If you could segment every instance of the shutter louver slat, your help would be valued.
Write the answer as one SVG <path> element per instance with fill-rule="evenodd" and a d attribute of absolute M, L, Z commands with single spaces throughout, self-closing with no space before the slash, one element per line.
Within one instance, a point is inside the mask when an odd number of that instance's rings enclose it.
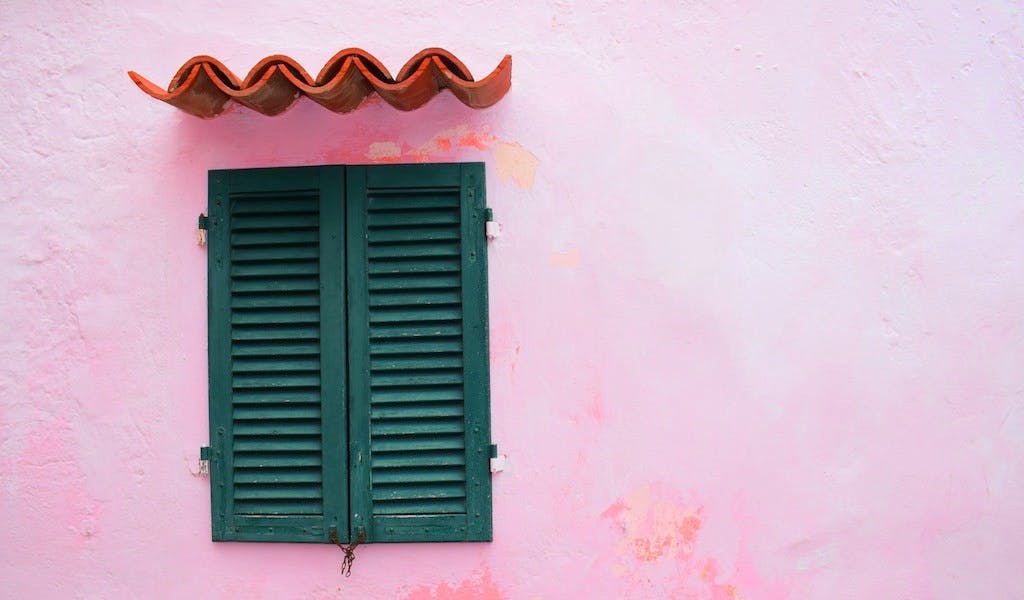
<path fill-rule="evenodd" d="M 384 388 L 375 390 L 371 398 L 371 406 L 387 403 L 392 404 L 407 404 L 424 402 L 453 401 L 463 402 L 463 388 L 459 386 L 407 386 L 400 388 Z"/>
<path fill-rule="evenodd" d="M 272 326 L 266 327 L 246 327 L 242 325 L 235 325 L 232 329 L 232 341 L 239 341 L 256 340 L 256 341 L 285 340 L 291 341 L 298 340 L 319 340 L 319 328 L 315 325 Z"/>
<path fill-rule="evenodd" d="M 394 257 L 390 261 L 375 261 L 369 265 L 370 274 L 401 273 L 444 273 L 460 270 L 460 264 L 458 258 L 447 257 L 435 258 L 411 257 Z"/>
<path fill-rule="evenodd" d="M 315 277 L 291 277 L 280 276 L 276 277 L 250 278 L 234 278 L 231 287 L 232 293 L 243 293 L 292 292 L 315 291 L 319 289 L 319 280 Z"/>
<path fill-rule="evenodd" d="M 233 207 L 233 215 L 264 214 L 287 214 L 314 213 L 319 210 L 319 198 L 315 190 L 292 190 L 287 195 L 288 204 L 286 208 L 282 207 L 282 194 L 278 192 L 251 192 L 233 193 L 231 198 L 245 202 Z"/>
<path fill-rule="evenodd" d="M 379 402 L 371 405 L 370 415 L 374 422 L 383 422 L 387 419 L 396 419 L 442 417 L 458 417 L 462 418 L 465 414 L 461 400 L 456 401 L 434 402 L 423 401 L 415 403 L 407 403 L 403 402 L 394 404 Z"/>
<path fill-rule="evenodd" d="M 310 306 L 315 307 L 319 306 L 319 294 L 313 291 L 308 292 L 292 293 L 271 292 L 238 294 L 231 298 L 231 308 L 239 309 L 269 307 L 291 307 Z"/>
<path fill-rule="evenodd" d="M 233 253 L 233 263 L 239 268 L 253 262 L 269 266 L 278 261 L 316 260 L 319 256 L 318 248 L 308 246 L 300 246 L 298 247 L 263 248 L 256 247 L 246 248 L 236 248 Z"/>
<path fill-rule="evenodd" d="M 375 476 L 376 481 L 380 484 L 397 483 L 430 483 L 461 482 L 464 478 L 462 466 L 448 467 L 434 465 L 430 467 L 399 467 L 381 468 Z"/>
<path fill-rule="evenodd" d="M 381 243 L 369 245 L 367 249 L 367 255 L 373 259 L 397 259 L 414 258 L 442 260 L 447 257 L 459 257 L 459 244 L 455 242 L 433 242 L 427 245 L 419 244 L 401 244 L 393 243 L 387 244 Z M 371 268 L 378 266 L 371 264 Z"/>
<path fill-rule="evenodd" d="M 315 352 L 308 355 L 284 356 L 275 354 L 253 355 L 238 355 L 233 357 L 233 369 L 234 373 L 280 371 L 319 371 L 320 366 L 318 356 Z M 269 351 L 273 353 L 276 349 L 271 346 Z"/>
<path fill-rule="evenodd" d="M 412 370 L 423 369 L 450 368 L 461 368 L 461 354 L 452 352 L 437 352 L 432 354 L 424 353 L 395 354 L 379 356 L 371 356 L 370 364 L 371 372 Z"/>
<path fill-rule="evenodd" d="M 435 351 L 440 352 L 461 352 L 463 348 L 461 336 L 450 336 L 442 337 L 438 336 L 429 340 L 379 339 L 375 341 L 371 356 L 380 356 L 392 354 L 403 354 Z"/>
<path fill-rule="evenodd" d="M 254 422 L 243 420 L 235 423 L 234 432 L 236 436 L 273 436 L 277 435 L 286 436 L 320 436 L 320 422 L 319 415 L 312 419 L 306 418 L 290 418 L 266 419 Z"/>
<path fill-rule="evenodd" d="M 414 514 L 415 510 L 408 510 L 415 506 L 414 502 L 428 502 L 439 499 L 464 500 L 466 494 L 465 481 L 423 483 L 406 480 L 401 482 L 391 483 L 376 480 L 373 490 L 373 500 L 377 503 L 399 500 L 408 502 L 406 514 Z M 464 506 L 459 505 L 459 512 L 464 512 Z"/>
<path fill-rule="evenodd" d="M 297 258 L 282 258 L 275 260 L 271 258 L 263 259 L 256 262 L 236 262 L 232 270 L 232 276 L 236 278 L 253 277 L 275 278 L 279 277 L 301 275 L 313 275 L 319 273 L 319 265 L 317 259 Z"/>
<path fill-rule="evenodd" d="M 273 231 L 283 229 L 304 229 L 315 230 L 318 225 L 318 213 L 314 210 L 307 212 L 291 211 L 274 214 L 251 215 L 240 214 L 236 211 L 233 216 L 232 227 L 234 231 L 259 230 Z"/>
<path fill-rule="evenodd" d="M 241 469 L 251 468 L 256 469 L 261 469 L 277 467 L 315 467 L 319 469 L 322 464 L 321 452 L 293 452 L 291 453 L 270 453 L 256 456 L 248 454 L 242 454 L 234 458 L 234 467 L 240 470 L 235 473 L 242 473 Z"/>
<path fill-rule="evenodd" d="M 234 247 L 257 246 L 271 247 L 286 246 L 303 246 L 317 243 L 318 237 L 316 230 L 312 229 L 297 229 L 293 230 L 265 231 L 239 231 L 231 234 L 231 242 Z"/>
<path fill-rule="evenodd" d="M 257 516 L 270 515 L 300 515 L 321 516 L 323 509 L 322 501 L 317 500 L 297 499 L 259 500 L 237 499 L 235 508 L 236 514 Z"/>
<path fill-rule="evenodd" d="M 279 420 L 291 420 L 320 419 L 320 409 L 318 404 L 307 405 L 303 406 L 298 403 L 281 405 L 274 404 L 254 405 L 237 405 L 233 410 L 233 418 L 236 424 L 242 425 L 242 422 L 251 420 L 258 421 L 270 419 Z"/>
<path fill-rule="evenodd" d="M 322 483 L 322 474 L 319 468 L 266 468 L 258 470 L 237 469 L 234 476 L 234 484 L 260 483 L 266 481 L 271 481 L 285 483 Z"/>
<path fill-rule="evenodd" d="M 375 516 L 393 516 L 405 519 L 411 516 L 420 515 L 432 516 L 452 514 L 457 515 L 464 515 L 466 502 L 464 497 L 443 499 L 431 498 L 384 500 L 374 498 L 375 510 Z"/>
<path fill-rule="evenodd" d="M 462 468 L 466 464 L 464 450 L 441 450 L 425 451 L 412 454 L 399 454 L 380 452 L 373 455 L 371 465 L 378 473 L 387 477 L 385 469 L 394 468 L 412 467 L 432 469 L 451 466 L 456 466 Z M 465 478 L 463 473 L 459 478 Z"/>
<path fill-rule="evenodd" d="M 383 307 L 412 307 L 437 304 L 454 304 L 460 301 L 461 291 L 457 288 L 452 288 L 448 290 L 433 290 L 421 291 L 417 290 L 385 291 L 371 290 L 370 295 L 370 308 Z"/>
<path fill-rule="evenodd" d="M 316 389 L 272 389 L 246 390 L 242 389 L 234 391 L 232 404 L 236 406 L 250 404 L 283 404 L 304 403 L 320 405 L 320 397 Z"/>
<path fill-rule="evenodd" d="M 374 273 L 370 280 L 370 290 L 400 290 L 415 289 L 419 290 L 440 289 L 451 289 L 458 288 L 461 283 L 457 274 L 422 274 L 394 273 L 388 274 Z"/>

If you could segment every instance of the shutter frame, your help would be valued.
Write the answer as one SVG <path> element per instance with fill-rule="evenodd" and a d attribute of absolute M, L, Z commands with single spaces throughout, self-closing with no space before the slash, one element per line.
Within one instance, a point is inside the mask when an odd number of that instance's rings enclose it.
<path fill-rule="evenodd" d="M 306 167 L 210 171 L 208 286 L 212 538 L 216 541 L 329 542 L 330 530 L 336 527 L 340 541 L 349 542 L 366 533 L 366 542 L 485 541 L 492 540 L 489 374 L 484 164 L 480 163 L 446 164 Z M 318 192 L 318 266 L 320 437 L 322 515 L 240 515 L 234 510 L 236 489 L 234 388 L 239 385 L 232 363 L 232 195 L 238 193 L 294 192 L 300 180 L 315 181 Z M 369 234 L 368 189 L 398 190 L 438 188 L 457 198 L 458 209 L 444 208 L 419 225 L 411 224 L 401 210 L 391 215 L 398 244 L 444 239 L 450 245 L 453 219 L 457 213 L 457 254 L 446 253 L 442 260 L 411 258 L 424 271 L 400 284 L 439 295 L 432 285 L 442 285 L 440 296 L 459 300 L 430 300 L 449 304 L 427 321 L 441 320 L 448 329 L 456 311 L 461 334 L 457 339 L 461 369 L 461 418 L 452 411 L 455 400 L 435 401 L 424 414 L 419 407 L 397 418 L 399 429 L 425 440 L 424 423 L 443 421 L 446 428 L 458 420 L 462 433 L 462 468 L 457 462 L 434 464 L 447 477 L 459 472 L 464 488 L 464 510 L 375 514 L 371 445 L 370 268 L 367 251 Z M 438 355 L 411 356 L 412 350 L 383 369 L 401 371 L 427 368 L 428 377 L 458 369 L 451 361 L 455 351 L 443 347 L 444 362 L 431 363 Z M 410 489 L 451 489 L 451 485 L 433 478 L 401 480 L 412 470 L 423 476 L 420 466 L 390 472 L 379 487 L 411 485 Z M 259 278 L 270 279 L 274 290 L 288 287 L 277 275 L 279 269 L 268 269 L 255 276 L 259 295 Z M 457 263 L 459 283 L 455 288 L 448 272 L 430 284 L 436 270 L 451 271 Z M 275 328 L 274 310 L 250 317 Z M 257 379 L 268 375 L 249 361 L 243 371 Z M 377 437 L 394 435 L 395 422 L 377 430 Z M 264 485 L 258 476 L 247 472 L 242 484 Z M 410 414 L 429 419 L 409 425 Z M 289 408 L 275 398 L 273 411 Z M 380 497 L 378 505 L 404 496 Z M 259 427 L 249 427 L 245 433 L 250 440 Z M 273 360 L 280 357 L 272 353 L 255 358 Z M 285 435 L 282 429 L 272 429 L 270 435 Z M 241 420 L 264 418 L 249 414 Z M 422 206 L 412 210 L 432 213 Z"/>
<path fill-rule="evenodd" d="M 368 542 L 486 541 L 492 540 L 489 460 L 490 430 L 487 332 L 486 253 L 484 230 L 484 168 L 482 163 L 461 164 L 379 165 L 348 168 L 347 181 L 348 260 L 350 391 L 350 496 L 352 504 L 351 537 L 363 531 Z M 457 203 L 460 323 L 463 468 L 440 467 L 438 463 L 416 469 L 421 480 L 401 479 L 402 468 L 390 470 L 386 484 L 380 482 L 386 469 L 376 474 L 370 463 L 376 459 L 373 448 L 375 438 L 382 446 L 384 433 L 372 434 L 371 399 L 375 377 L 371 372 L 370 345 L 382 351 L 381 342 L 371 340 L 371 318 L 385 309 L 380 305 L 371 309 L 369 248 L 373 234 L 369 225 L 371 194 L 391 194 L 400 199 L 404 190 L 429 196 L 433 193 L 453 195 Z M 416 481 L 432 480 L 428 469 L 449 474 L 459 472 L 464 488 L 464 510 L 457 512 L 450 508 L 457 501 L 443 497 L 445 487 L 450 491 L 459 484 L 433 483 L 440 492 L 423 491 L 419 499 L 410 500 L 419 512 L 404 513 L 394 507 L 385 508 L 388 498 L 374 498 L 374 486 L 389 490 L 395 485 L 395 498 L 405 498 L 402 486 L 430 486 Z M 422 252 L 427 262 L 437 258 L 416 242 L 429 246 L 433 239 L 447 239 L 445 230 L 398 221 L 393 230 L 378 225 L 397 242 L 380 241 L 400 262 Z M 407 211 L 430 213 L 432 209 L 412 204 L 406 198 Z M 439 208 L 427 221 L 433 223 L 446 221 Z M 412 304 L 414 310 L 424 309 L 425 295 Z M 387 447 L 402 448 L 400 435 Z M 405 358 L 429 363 L 430 357 L 418 359 L 406 353 Z M 407 241 L 412 244 L 403 256 L 401 243 Z M 431 505 L 429 493 L 438 493 L 439 499 Z M 444 203 L 432 197 L 430 207 Z M 417 229 L 422 230 L 423 239 L 414 238 Z M 402 385 L 402 371 L 398 371 L 397 385 Z M 452 456 L 454 450 L 438 451 Z M 442 509 L 425 515 L 433 507 Z"/>
<path fill-rule="evenodd" d="M 463 281 L 465 398 L 467 419 L 467 453 L 472 452 L 475 459 L 467 462 L 467 488 L 474 493 L 467 493 L 468 529 L 468 540 L 492 541 L 492 494 L 490 468 L 490 371 L 487 249 L 485 232 L 486 218 L 485 172 L 483 163 L 467 163 L 461 165 L 461 201 L 463 224 Z"/>
<path fill-rule="evenodd" d="M 337 527 L 344 533 L 347 520 L 347 490 L 342 459 L 347 432 L 344 427 L 345 365 L 343 286 L 341 263 L 343 236 L 341 216 L 343 167 L 301 167 L 293 168 L 210 171 L 209 176 L 209 205 L 210 221 L 208 283 L 212 538 L 221 541 L 328 542 L 330 527 Z M 232 224 L 231 209 L 232 197 L 239 194 L 295 193 L 298 189 L 315 190 L 317 223 L 316 247 L 318 287 L 318 352 L 314 356 L 318 363 L 320 431 L 319 445 L 321 514 L 236 514 L 236 495 L 235 434 L 232 344 L 232 235 L 236 232 Z M 257 469 L 251 477 L 255 479 L 257 502 L 271 503 L 273 495 L 258 491 L 271 480 Z M 297 405 L 284 403 L 275 408 L 285 415 Z M 279 440 L 274 432 L 262 440 Z M 288 212 L 284 202 L 280 212 Z M 262 442 L 257 434 L 255 444 Z"/>
<path fill-rule="evenodd" d="M 233 470 L 228 424 L 230 420 L 230 403 L 223 402 L 220 398 L 230 398 L 230 304 L 229 291 L 223 283 L 227 277 L 225 270 L 230 268 L 230 231 L 225 215 L 227 209 L 229 185 L 229 173 L 222 171 L 211 171 L 209 175 L 208 222 L 208 370 L 209 386 L 210 470 L 212 516 L 212 540 L 217 541 L 229 540 L 230 519 L 228 513 L 229 491 L 226 487 L 225 476 Z"/>

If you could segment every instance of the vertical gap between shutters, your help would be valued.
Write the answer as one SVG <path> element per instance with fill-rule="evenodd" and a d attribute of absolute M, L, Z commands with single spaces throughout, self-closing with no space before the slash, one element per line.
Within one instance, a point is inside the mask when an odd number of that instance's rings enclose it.
<path fill-rule="evenodd" d="M 353 433 L 351 429 L 353 397 L 351 358 L 353 351 L 350 335 L 350 326 L 347 321 L 352 318 L 349 278 L 349 235 L 352 230 L 348 217 L 348 203 L 352 201 L 348 196 L 348 179 L 351 175 L 353 167 L 342 167 L 344 175 L 341 187 L 343 193 L 340 211 L 341 219 L 341 236 L 340 245 L 344 253 L 341 258 L 339 276 L 344 283 L 345 292 L 343 299 L 344 313 L 346 317 L 343 338 L 346 351 L 345 386 L 346 392 L 344 421 L 341 426 L 345 429 L 346 445 L 342 453 L 344 461 L 338 468 L 344 468 L 346 472 L 345 492 L 347 511 L 345 529 L 353 540 L 351 533 L 354 511 L 358 509 L 358 504 L 352 496 L 352 445 Z M 365 541 L 365 536 L 360 530 L 360 535 L 354 539 L 353 545 L 345 551 L 346 557 L 341 570 L 348 576 L 354 559 L 354 546 Z"/>

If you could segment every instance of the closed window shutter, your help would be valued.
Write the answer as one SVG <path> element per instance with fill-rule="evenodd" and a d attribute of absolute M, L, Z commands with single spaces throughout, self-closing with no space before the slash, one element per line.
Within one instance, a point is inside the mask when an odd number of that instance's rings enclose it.
<path fill-rule="evenodd" d="M 331 527 L 337 527 L 341 540 L 347 538 L 348 502 L 344 469 L 347 432 L 344 425 L 345 374 L 342 198 L 344 171 L 341 167 L 216 171 L 210 172 L 209 325 L 211 477 L 214 540 L 290 541 L 327 542 Z"/>
<path fill-rule="evenodd" d="M 484 243 L 484 175 L 482 163 L 434 165 L 385 165 L 348 168 L 347 175 L 348 271 L 350 399 L 350 465 L 351 537 L 364 533 L 367 541 L 486 541 L 491 539 L 489 455 L 490 433 L 487 335 L 486 258 Z"/>

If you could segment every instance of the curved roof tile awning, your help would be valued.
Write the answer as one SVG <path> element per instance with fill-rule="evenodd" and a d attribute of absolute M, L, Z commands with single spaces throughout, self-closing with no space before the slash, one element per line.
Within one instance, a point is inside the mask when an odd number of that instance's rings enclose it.
<path fill-rule="evenodd" d="M 345 113 L 356 109 L 370 92 L 375 92 L 391 105 L 406 112 L 422 106 L 446 87 L 464 104 L 476 109 L 490 107 L 505 95 L 511 84 L 511 57 L 507 55 L 488 76 L 476 82 L 464 64 L 448 51 L 438 48 L 428 48 L 413 56 L 394 78 L 375 57 L 357 47 L 340 51 L 331 58 L 314 79 L 292 58 L 282 55 L 268 56 L 255 65 L 241 81 L 217 59 L 203 55 L 194 57 L 181 66 L 165 91 L 132 70 L 127 74 L 147 94 L 198 117 L 211 118 L 221 114 L 232 100 L 268 116 L 280 114 L 287 109 L 303 94 L 332 111 Z"/>

